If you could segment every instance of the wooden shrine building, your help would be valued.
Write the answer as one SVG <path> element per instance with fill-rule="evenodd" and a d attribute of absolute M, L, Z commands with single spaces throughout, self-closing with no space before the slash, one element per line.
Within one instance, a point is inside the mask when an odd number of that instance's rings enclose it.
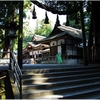
<path fill-rule="evenodd" d="M 79 63 L 81 62 L 80 59 L 82 60 L 82 57 L 83 53 L 82 48 L 79 48 L 77 44 L 81 43 L 82 41 L 82 31 L 78 29 L 68 26 L 61 25 L 56 21 L 55 27 L 54 28 L 52 32 L 51 32 L 49 36 L 37 42 L 44 44 L 42 43 L 50 45 L 50 54 L 48 55 L 51 55 L 47 57 L 52 59 L 50 60 L 54 59 L 52 60 L 55 61 L 56 54 L 60 54 L 64 62 L 65 63 L 69 63 L 67 64 L 71 63 L 76 64 L 74 63 Z"/>

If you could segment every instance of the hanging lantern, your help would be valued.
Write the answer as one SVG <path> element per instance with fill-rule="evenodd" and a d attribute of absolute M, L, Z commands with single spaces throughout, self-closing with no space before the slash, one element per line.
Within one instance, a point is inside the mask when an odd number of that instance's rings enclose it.
<path fill-rule="evenodd" d="M 13 39 L 17 37 L 16 34 L 17 29 L 18 31 L 18 24 L 17 26 L 16 22 L 12 21 L 11 22 L 7 22 L 5 25 L 5 29 L 6 35 L 7 37 Z"/>
<path fill-rule="evenodd" d="M 32 18 L 34 19 L 38 18 L 36 16 L 35 5 L 33 8 L 32 14 Z"/>
<path fill-rule="evenodd" d="M 56 26 L 60 26 L 59 16 L 57 14 L 56 22 Z"/>
<path fill-rule="evenodd" d="M 45 19 L 44 24 L 49 24 L 49 19 L 47 15 L 47 12 L 45 12 Z"/>

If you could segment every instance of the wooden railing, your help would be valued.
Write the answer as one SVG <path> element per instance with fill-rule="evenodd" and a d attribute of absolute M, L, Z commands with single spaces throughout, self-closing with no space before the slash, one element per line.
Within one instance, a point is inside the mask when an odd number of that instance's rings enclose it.
<path fill-rule="evenodd" d="M 14 78 L 14 83 L 16 83 L 18 87 L 20 94 L 20 99 L 22 99 L 22 72 L 17 62 L 17 60 L 16 60 L 13 52 L 11 52 L 10 57 L 11 55 L 10 60 L 10 70 L 14 71 L 13 72 Z"/>
<path fill-rule="evenodd" d="M 11 71 L 9 72 L 12 72 L 13 76 L 13 82 L 10 83 L 14 84 L 18 84 L 17 85 L 19 91 L 20 97 L 21 100 L 22 98 L 22 72 L 18 64 L 17 60 L 14 55 L 14 52 L 10 51 L 12 52 L 0 52 L 0 54 L 7 53 L 5 54 L 9 53 L 10 55 L 10 57 L 8 58 L 2 58 L 4 59 L 0 58 L 1 63 L 0 61 L 0 65 L 5 66 L 6 65 L 10 68 L 7 68 Z"/>

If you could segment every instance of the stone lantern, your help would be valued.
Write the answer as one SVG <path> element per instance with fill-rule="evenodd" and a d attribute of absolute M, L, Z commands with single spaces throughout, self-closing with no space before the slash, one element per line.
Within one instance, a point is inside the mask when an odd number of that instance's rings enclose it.
<path fill-rule="evenodd" d="M 8 47 L 10 51 L 10 58 L 12 57 L 13 49 L 13 41 L 16 37 L 17 38 L 16 32 L 18 29 L 18 24 L 17 26 L 16 22 L 12 21 L 8 22 L 5 24 L 5 39 L 8 40 L 4 42 L 8 42 L 7 41 L 9 42 L 4 44 L 9 44 L 8 45 L 10 47 Z M 10 60 L 10 70 L 11 68 L 11 59 Z M 6 46 L 7 46 L 7 45 L 6 45 Z"/>
<path fill-rule="evenodd" d="M 16 22 L 10 21 L 12 22 L 7 22 L 5 25 L 6 38 L 7 37 L 10 39 L 14 39 L 18 36 L 16 36 L 16 32 L 18 29 L 18 24 L 17 26 Z"/>

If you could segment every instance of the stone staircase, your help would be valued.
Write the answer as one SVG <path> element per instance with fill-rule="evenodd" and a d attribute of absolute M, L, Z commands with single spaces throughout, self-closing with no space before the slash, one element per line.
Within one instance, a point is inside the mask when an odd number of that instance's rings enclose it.
<path fill-rule="evenodd" d="M 100 66 L 73 66 L 65 66 L 59 65 L 59 67 L 58 68 L 54 66 L 53 68 L 53 66 L 50 68 L 46 68 L 42 69 L 42 67 L 38 69 L 39 68 L 31 69 L 23 69 L 22 71 L 23 75 L 22 84 L 22 95 L 23 99 L 46 99 L 50 100 L 67 99 L 100 99 Z"/>

